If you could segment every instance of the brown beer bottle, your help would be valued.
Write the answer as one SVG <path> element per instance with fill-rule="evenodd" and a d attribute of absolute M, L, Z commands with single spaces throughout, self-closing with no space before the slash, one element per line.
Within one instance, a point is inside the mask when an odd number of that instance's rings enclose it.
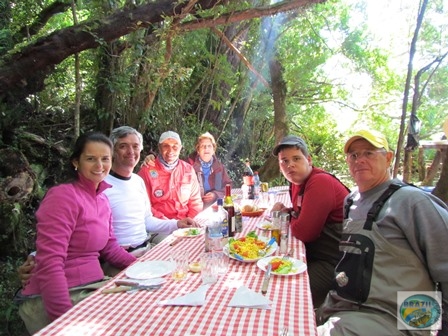
<path fill-rule="evenodd" d="M 228 220 L 227 218 L 228 226 L 228 234 L 229 238 L 234 236 L 236 231 L 235 222 L 235 209 L 233 201 L 231 194 L 231 185 L 226 183 L 225 192 L 224 204 L 224 208 L 228 213 Z"/>

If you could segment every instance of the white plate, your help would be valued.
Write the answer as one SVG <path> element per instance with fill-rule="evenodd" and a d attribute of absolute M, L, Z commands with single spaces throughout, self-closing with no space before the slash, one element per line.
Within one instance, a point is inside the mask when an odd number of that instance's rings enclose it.
<path fill-rule="evenodd" d="M 259 229 L 263 230 L 270 231 L 273 229 L 273 223 L 268 221 L 264 221 L 264 222 L 257 223 L 256 227 Z"/>
<path fill-rule="evenodd" d="M 150 260 L 146 261 L 138 262 L 129 267 L 125 272 L 126 276 L 130 278 L 137 279 L 148 279 L 161 277 L 172 272 L 176 266 L 173 262 L 161 260 Z"/>
<path fill-rule="evenodd" d="M 275 271 L 272 271 L 271 274 L 282 276 L 289 276 L 299 274 L 307 270 L 307 265 L 303 262 L 300 260 L 293 258 L 289 258 L 290 261 L 293 262 L 292 272 L 291 272 L 287 274 L 283 274 L 275 273 Z M 268 257 L 261 259 L 257 262 L 257 266 L 264 271 L 266 271 L 267 266 L 273 258 L 282 258 L 278 256 L 270 256 L 272 257 Z"/>
<path fill-rule="evenodd" d="M 176 237 L 186 237 L 190 238 L 193 237 L 197 237 L 205 233 L 203 228 L 194 228 L 200 231 L 199 232 L 199 233 L 195 235 L 193 235 L 189 234 L 190 228 L 183 228 L 174 231 L 173 234 Z"/>
<path fill-rule="evenodd" d="M 125 279 L 117 279 L 119 280 L 136 283 L 136 284 L 141 285 L 150 286 L 162 284 L 166 282 L 167 281 L 165 278 L 157 277 L 158 278 L 142 279 L 137 279 L 133 278 Z"/>
<path fill-rule="evenodd" d="M 225 255 L 232 259 L 237 260 L 244 263 L 253 263 L 258 261 L 261 259 L 271 255 L 278 249 L 278 244 L 275 242 L 274 242 L 269 249 L 264 257 L 262 257 L 254 259 L 247 259 L 241 260 L 235 257 L 231 254 L 229 252 L 229 245 L 227 244 L 223 247 L 223 251 Z M 264 240 L 260 237 L 257 239 L 262 240 Z"/>

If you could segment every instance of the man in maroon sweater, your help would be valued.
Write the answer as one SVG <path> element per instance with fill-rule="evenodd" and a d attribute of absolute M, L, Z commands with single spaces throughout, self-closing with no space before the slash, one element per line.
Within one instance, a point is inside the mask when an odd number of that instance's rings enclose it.
<path fill-rule="evenodd" d="M 314 306 L 318 307 L 323 301 L 331 286 L 334 275 L 334 269 L 339 259 L 338 245 L 342 230 L 343 212 L 343 201 L 349 191 L 336 177 L 320 169 L 313 167 L 312 160 L 304 140 L 294 135 L 288 135 L 274 148 L 273 153 L 278 159 L 280 170 L 290 183 L 290 192 L 292 208 L 287 208 L 281 203 L 276 203 L 272 209 L 290 213 L 290 220 L 291 234 L 305 243 L 309 278 Z"/>

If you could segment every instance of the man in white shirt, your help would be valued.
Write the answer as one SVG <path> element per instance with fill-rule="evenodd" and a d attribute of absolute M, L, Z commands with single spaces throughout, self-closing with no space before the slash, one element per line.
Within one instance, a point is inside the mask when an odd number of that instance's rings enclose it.
<path fill-rule="evenodd" d="M 110 136 L 114 146 L 112 170 L 105 180 L 113 187 L 103 191 L 109 198 L 112 211 L 114 232 L 119 244 L 137 256 L 145 251 L 148 243 L 157 244 L 178 228 L 198 227 L 197 223 L 191 218 L 185 218 L 181 220 L 173 219 L 160 219 L 153 216 L 151 210 L 151 206 L 143 179 L 133 172 L 140 159 L 140 153 L 143 148 L 143 139 L 141 134 L 133 128 L 128 126 L 121 126 L 113 130 Z"/>

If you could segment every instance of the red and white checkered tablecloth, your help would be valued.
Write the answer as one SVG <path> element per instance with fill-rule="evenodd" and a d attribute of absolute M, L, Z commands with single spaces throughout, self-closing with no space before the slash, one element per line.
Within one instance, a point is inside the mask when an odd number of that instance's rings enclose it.
<path fill-rule="evenodd" d="M 197 307 L 183 306 L 162 306 L 157 302 L 192 292 L 201 285 L 200 273 L 189 273 L 187 279 L 177 282 L 166 276 L 167 282 L 157 291 L 140 291 L 109 294 L 103 294 L 99 290 L 78 304 L 65 314 L 35 335 L 96 335 L 100 336 L 111 335 L 185 335 L 226 335 L 237 336 L 242 335 L 279 336 L 284 327 L 288 327 L 288 336 L 298 335 L 311 336 L 317 334 L 307 272 L 292 276 L 280 276 L 272 275 L 266 296 L 273 302 L 271 310 L 227 307 L 237 288 L 243 285 L 257 292 L 261 291 L 264 273 L 255 263 L 244 263 L 230 258 L 228 272 L 208 289 L 205 304 Z M 189 249 L 191 262 L 197 260 L 204 251 L 204 237 L 184 238 L 174 246 L 169 245 L 175 238 L 170 236 L 145 254 L 137 262 L 144 260 L 168 260 L 171 252 L 176 249 Z M 265 216 L 260 217 L 243 217 L 243 232 L 237 235 L 243 235 L 252 230 L 262 233 L 256 226 Z M 294 247 L 295 251 L 293 257 L 306 261 L 303 242 L 289 236 L 289 247 Z M 289 205 L 289 197 L 283 186 L 276 199 Z M 209 217 L 206 212 L 198 215 L 199 223 Z M 126 278 L 125 272 L 121 272 L 114 280 Z M 112 280 L 105 288 L 115 287 Z M 238 194 L 238 189 L 231 192 Z"/>

